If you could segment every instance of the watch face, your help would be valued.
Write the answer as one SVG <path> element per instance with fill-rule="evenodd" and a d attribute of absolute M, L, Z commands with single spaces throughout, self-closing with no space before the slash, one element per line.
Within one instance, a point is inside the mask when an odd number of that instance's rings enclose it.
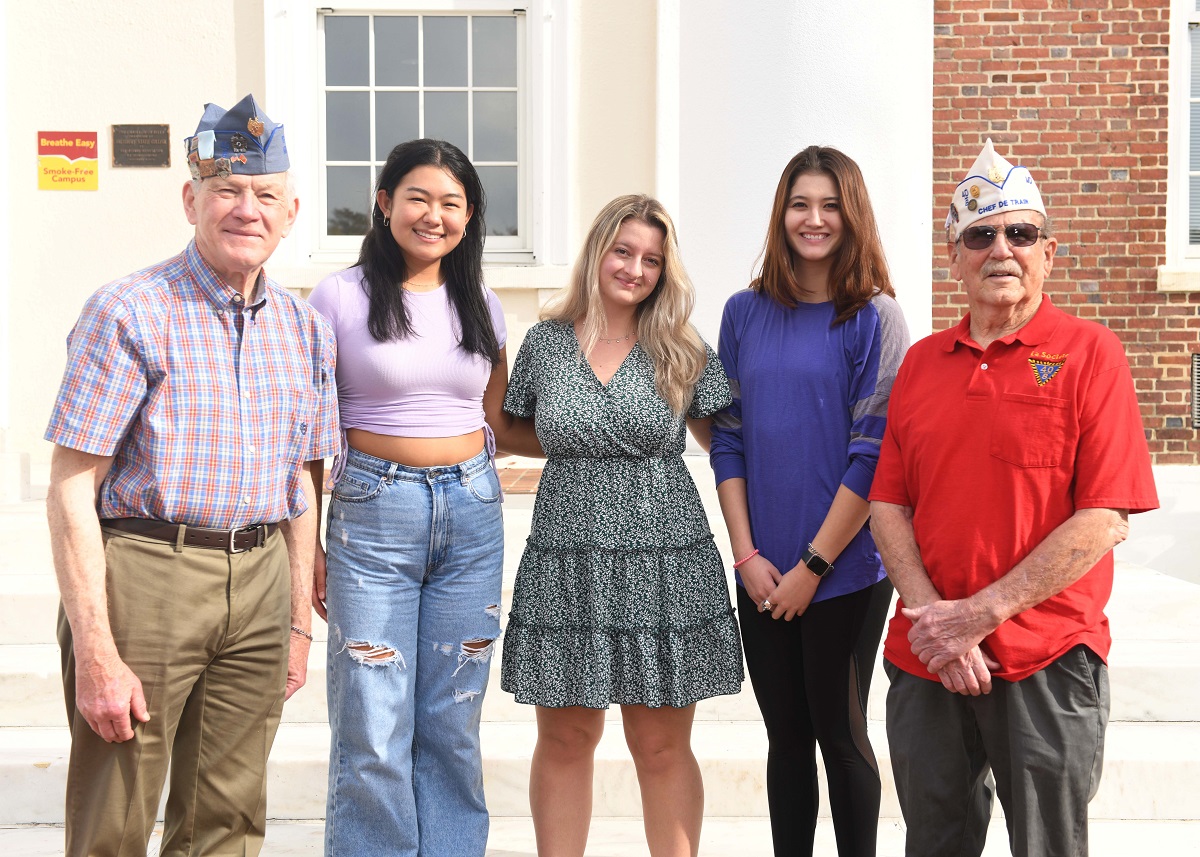
<path fill-rule="evenodd" d="M 802 557 L 802 561 L 813 573 L 819 577 L 826 576 L 832 565 L 822 558 L 816 555 L 811 549 L 806 550 Z"/>

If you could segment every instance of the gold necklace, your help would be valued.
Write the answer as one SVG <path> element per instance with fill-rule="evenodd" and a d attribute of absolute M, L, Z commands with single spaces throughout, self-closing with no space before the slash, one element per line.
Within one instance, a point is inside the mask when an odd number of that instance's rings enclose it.
<path fill-rule="evenodd" d="M 610 338 L 598 337 L 598 341 L 611 345 L 618 344 L 627 340 L 634 336 L 636 334 L 636 330 L 634 330 L 622 337 L 609 339 Z"/>

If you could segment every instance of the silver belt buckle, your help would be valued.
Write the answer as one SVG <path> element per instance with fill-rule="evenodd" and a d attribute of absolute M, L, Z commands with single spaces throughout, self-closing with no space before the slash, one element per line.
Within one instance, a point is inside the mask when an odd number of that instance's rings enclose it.
<path fill-rule="evenodd" d="M 261 547 L 265 542 L 265 525 L 259 524 L 238 528 L 234 528 L 229 531 L 229 543 L 228 552 L 231 554 L 246 552 L 256 547 Z M 255 544 L 248 548 L 238 549 L 236 546 L 235 536 L 239 533 L 247 532 L 250 531 L 257 531 L 257 539 Z"/>

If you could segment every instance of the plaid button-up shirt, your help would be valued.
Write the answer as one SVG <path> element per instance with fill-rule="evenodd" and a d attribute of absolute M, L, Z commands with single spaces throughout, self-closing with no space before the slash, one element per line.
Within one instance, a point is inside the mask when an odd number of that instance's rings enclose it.
<path fill-rule="evenodd" d="M 191 242 L 182 254 L 101 288 L 88 301 L 68 340 L 67 367 L 45 438 L 55 444 L 115 459 L 99 493 L 100 518 L 140 517 L 204 527 L 229 528 L 292 518 L 306 509 L 300 482 L 300 463 L 337 453 L 340 438 L 336 399 L 334 334 L 328 322 L 306 303 L 263 276 L 251 306 L 214 274 Z"/>

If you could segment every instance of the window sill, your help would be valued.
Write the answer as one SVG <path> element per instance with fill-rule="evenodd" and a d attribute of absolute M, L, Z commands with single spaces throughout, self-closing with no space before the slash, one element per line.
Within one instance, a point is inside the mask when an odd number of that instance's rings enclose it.
<path fill-rule="evenodd" d="M 1200 292 L 1200 261 L 1187 266 L 1158 266 L 1157 287 L 1158 292 Z"/>
<path fill-rule="evenodd" d="M 484 280 L 486 285 L 494 290 L 556 290 L 567 285 L 572 267 L 563 265 L 492 264 L 485 258 L 484 269 Z M 268 262 L 266 269 L 269 276 L 287 288 L 304 296 L 324 277 L 353 265 L 354 259 L 334 261 L 314 260 L 312 264 L 297 266 L 273 265 Z"/>

